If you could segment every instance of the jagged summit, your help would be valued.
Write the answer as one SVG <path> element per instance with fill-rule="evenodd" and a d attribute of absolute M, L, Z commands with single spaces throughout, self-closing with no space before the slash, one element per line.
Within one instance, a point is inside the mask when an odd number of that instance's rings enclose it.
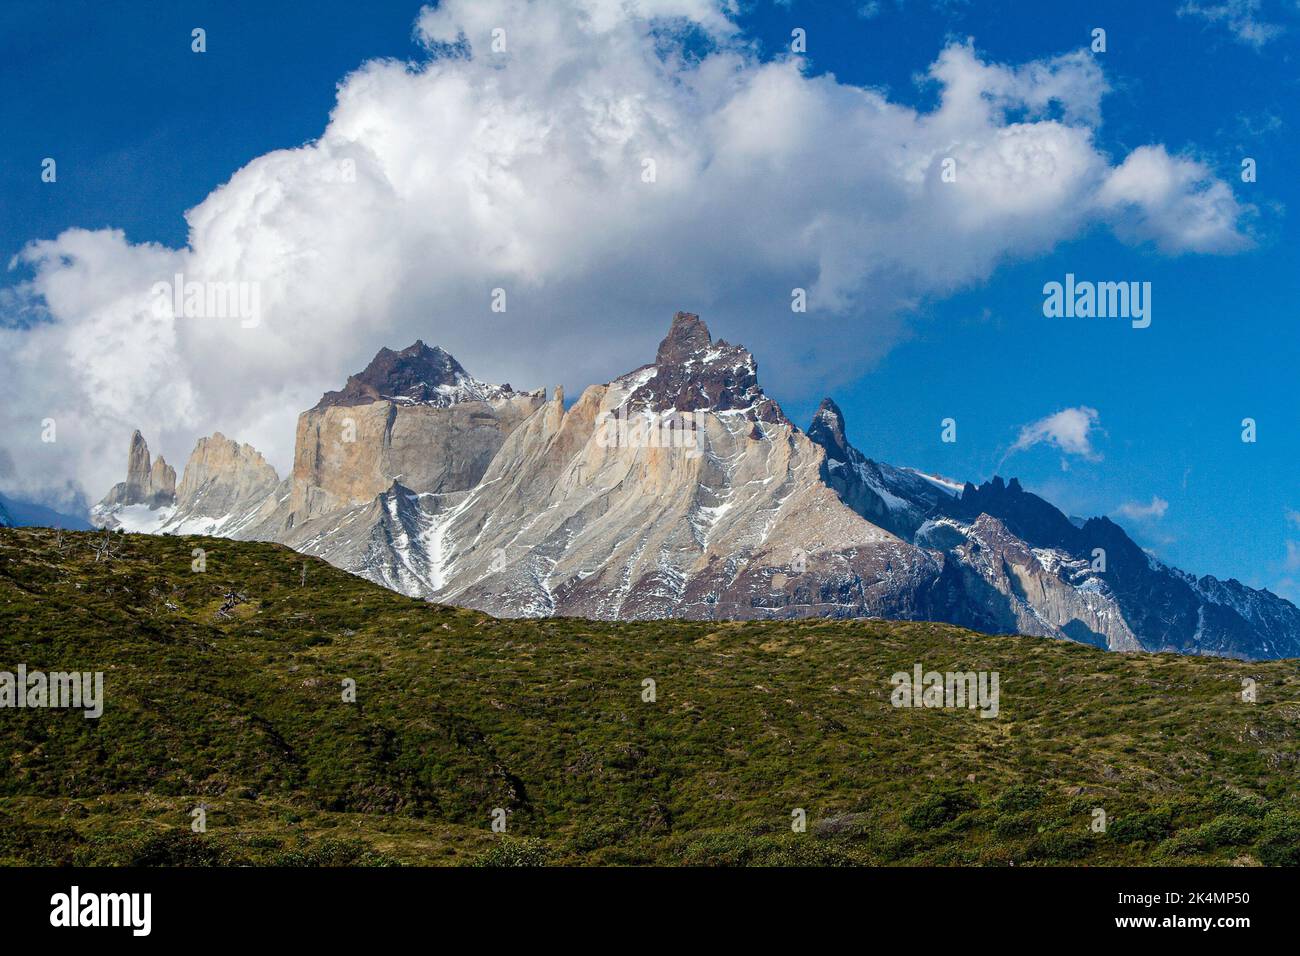
<path fill-rule="evenodd" d="M 453 356 L 440 347 L 430 347 L 420 339 L 400 352 L 383 347 L 361 373 L 350 376 L 342 390 L 326 392 L 316 406 L 317 410 L 333 406 L 355 406 L 387 401 L 403 404 L 426 404 L 444 407 L 466 401 L 492 401 L 512 397 L 515 393 L 509 384 L 497 385 L 483 382 L 471 376 Z"/>
<path fill-rule="evenodd" d="M 757 364 L 749 350 L 721 339 L 714 341 L 706 324 L 695 313 L 679 312 L 674 315 L 669 331 L 658 347 L 656 361 L 619 379 L 632 389 L 626 401 L 629 407 L 661 412 L 675 410 L 679 412 L 710 411 L 721 414 L 732 413 L 742 414 L 754 421 L 790 424 L 779 405 L 764 394 L 757 377 Z"/>
<path fill-rule="evenodd" d="M 253 447 L 227 438 L 219 432 L 199 439 L 184 468 L 182 479 L 178 484 L 175 471 L 160 454 L 150 465 L 149 447 L 138 429 L 132 436 L 128 453 L 127 481 L 118 483 L 91 512 L 92 525 L 142 533 L 227 534 L 241 527 L 275 490 L 281 481 L 273 468 Z"/>
<path fill-rule="evenodd" d="M 674 316 L 669 331 L 658 347 L 655 364 L 661 367 L 684 364 L 702 352 L 708 349 L 712 342 L 710 331 L 697 314 L 678 311 Z"/>
<path fill-rule="evenodd" d="M 807 433 L 812 440 L 826 449 L 829 457 L 837 461 L 847 461 L 850 457 L 848 444 L 845 433 L 845 421 L 842 411 L 832 399 L 828 397 L 821 402 Z"/>
<path fill-rule="evenodd" d="M 254 447 L 228 438 L 219 431 L 198 440 L 187 462 L 177 491 L 178 517 L 224 520 L 262 501 L 275 490 L 281 480 L 275 470 Z"/>
<path fill-rule="evenodd" d="M 929 519 L 945 512 L 954 491 L 913 472 L 869 459 L 848 442 L 844 414 L 831 398 L 822 401 L 809 426 L 807 437 L 825 451 L 826 459 L 822 467 L 822 480 L 834 489 L 848 507 L 876 525 L 905 540 L 910 540 Z"/>
<path fill-rule="evenodd" d="M 977 487 L 969 482 L 965 483 L 955 513 L 967 520 L 973 520 L 983 513 L 997 516 L 1013 533 L 1026 540 L 1053 547 L 1079 548 L 1084 533 L 1061 512 L 1045 500 L 1023 489 L 1018 479 L 1013 477 L 1006 482 L 1000 475 L 995 477 Z"/>
<path fill-rule="evenodd" d="M 97 507 L 101 509 L 107 509 L 141 505 L 153 510 L 173 504 L 176 498 L 176 472 L 161 455 L 151 463 L 150 451 L 142 433 L 138 429 L 133 432 L 128 451 L 127 474 L 126 480 L 115 485 Z"/>

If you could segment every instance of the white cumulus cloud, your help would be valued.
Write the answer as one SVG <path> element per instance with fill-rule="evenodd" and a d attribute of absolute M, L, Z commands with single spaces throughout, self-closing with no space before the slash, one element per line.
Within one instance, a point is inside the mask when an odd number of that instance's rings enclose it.
<path fill-rule="evenodd" d="M 1008 454 L 1026 450 L 1036 445 L 1046 444 L 1070 455 L 1075 455 L 1091 460 L 1099 460 L 1101 456 L 1095 449 L 1093 442 L 1094 436 L 1099 430 L 1099 411 L 1084 405 L 1059 411 L 1022 427 Z"/>
<path fill-rule="evenodd" d="M 29 245 L 15 261 L 26 281 L 0 304 L 0 419 L 9 455 L 3 490 L 40 498 L 71 481 L 93 499 L 122 477 L 127 440 L 135 427 L 180 467 L 197 437 L 217 429 L 260 447 L 283 472 L 290 460 L 295 416 L 385 346 L 403 347 L 418 337 L 449 349 L 478 377 L 526 387 L 564 383 L 572 391 L 646 362 L 674 310 L 697 311 L 721 334 L 756 351 L 771 392 L 790 397 L 858 375 L 896 341 L 909 309 L 985 279 L 1001 262 L 1037 255 L 1099 223 L 1168 251 L 1227 251 L 1242 245 L 1245 209 L 1209 170 L 1153 144 L 1114 161 L 1093 142 L 1108 82 L 1088 52 L 1074 52 L 1021 64 L 988 63 L 968 41 L 939 48 L 925 80 L 940 92 L 936 106 L 918 111 L 877 91 L 811 73 L 799 57 L 762 61 L 732 22 L 733 5 L 703 0 L 451 0 L 418 13 L 419 54 L 411 61 L 371 60 L 341 81 L 329 123 L 315 142 L 257 157 L 187 213 L 188 243 L 180 249 L 131 242 L 120 231 L 74 229 Z M 178 273 L 190 281 L 250 283 L 259 291 L 260 323 L 157 315 L 150 291 Z M 1088 409 L 1074 409 L 1036 435 L 1072 453 L 1091 455 Z M 790 313 L 791 289 L 808 289 L 809 314 Z M 44 419 L 57 422 L 57 441 L 41 442 Z M 494 289 L 506 291 L 507 312 L 491 311 Z M 954 160 L 955 182 L 940 174 Z"/>

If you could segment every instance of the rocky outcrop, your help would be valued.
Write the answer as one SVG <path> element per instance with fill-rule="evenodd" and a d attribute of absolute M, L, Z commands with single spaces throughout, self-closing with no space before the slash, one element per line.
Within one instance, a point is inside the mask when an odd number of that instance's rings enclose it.
<path fill-rule="evenodd" d="M 230 440 L 219 432 L 196 443 L 178 487 L 175 470 L 160 456 L 150 464 L 148 446 L 139 431 L 134 432 L 129 453 L 127 481 L 118 484 L 91 513 L 91 522 L 97 526 L 147 533 L 232 534 L 248 524 L 281 482 L 274 470 L 253 447 Z"/>
<path fill-rule="evenodd" d="M 868 459 L 847 442 L 843 413 L 833 401 L 828 398 L 823 400 L 808 430 L 809 438 L 824 449 L 826 458 L 822 471 L 822 479 L 836 491 L 842 501 L 862 517 L 907 540 L 912 540 L 928 519 L 950 513 L 955 499 L 955 489 L 940 482 L 911 471 Z"/>
<path fill-rule="evenodd" d="M 132 436 L 128 451 L 126 481 L 116 484 L 93 511 L 108 520 L 114 511 L 133 505 L 142 505 L 151 511 L 173 505 L 176 497 L 176 472 L 161 455 L 151 465 L 150 450 L 140 431 L 136 430 Z"/>
<path fill-rule="evenodd" d="M 594 419 L 619 407 L 624 396 L 617 387 L 590 391 L 566 414 L 557 405 L 539 414 L 511 436 L 477 490 L 447 513 L 438 530 L 447 560 L 437 598 L 506 614 L 575 614 L 600 618 L 741 617 L 790 613 L 786 605 L 802 603 L 793 590 L 793 566 L 819 561 L 822 548 L 857 546 L 864 571 L 877 550 L 902 545 L 844 509 L 816 478 L 822 455 L 790 425 L 754 425 L 743 417 L 707 413 L 697 438 L 700 448 L 632 442 L 615 446 L 600 442 Z"/>
<path fill-rule="evenodd" d="M 371 504 L 396 482 L 418 494 L 443 494 L 475 486 L 508 433 L 545 402 L 545 391 L 517 392 L 508 385 L 491 385 L 471 377 L 449 353 L 417 343 L 399 352 L 384 349 L 340 391 L 327 392 L 318 404 L 299 417 L 293 471 L 284 481 L 256 450 L 217 433 L 197 442 L 178 487 L 170 467 L 149 480 L 148 450 L 138 432 L 133 442 L 127 482 L 119 484 L 96 512 L 97 523 L 129 530 L 162 533 L 206 534 L 279 541 L 299 547 L 323 533 L 316 520 L 332 519 L 352 509 Z M 168 506 L 146 516 L 123 513 L 122 504 L 135 501 L 148 481 L 169 489 Z"/>
<path fill-rule="evenodd" d="M 344 390 L 326 393 L 315 407 L 299 416 L 289 501 L 283 510 L 258 526 L 258 532 L 298 540 L 313 519 L 372 502 L 396 482 L 417 494 L 445 494 L 470 488 L 477 484 L 508 434 L 545 402 L 545 391 L 517 393 L 508 385 L 492 385 L 473 378 L 448 352 L 418 342 L 400 352 L 382 349 L 363 372 L 350 377 Z"/>
<path fill-rule="evenodd" d="M 933 610 L 939 619 L 993 633 L 1014 632 L 1069 639 L 1115 650 L 1162 650 L 1246 657 L 1273 657 L 1300 654 L 1300 611 L 1284 599 L 1231 582 L 1190 578 L 1154 560 L 1106 517 L 1075 523 L 1044 499 L 1025 491 L 1018 480 L 996 477 L 979 486 L 950 482 L 869 460 L 847 442 L 842 412 L 827 398 L 815 416 L 808 435 L 827 451 L 824 479 L 855 512 L 941 558 L 943 571 L 934 587 Z"/>
<path fill-rule="evenodd" d="M 478 482 L 464 489 L 422 494 L 401 480 L 374 502 L 346 513 L 341 531 L 301 542 L 301 546 L 360 574 L 410 593 L 510 616 L 568 614 L 605 618 L 834 616 L 926 616 L 929 583 L 938 578 L 942 565 L 931 555 L 853 513 L 821 479 L 825 451 L 794 426 L 758 385 L 752 357 L 741 347 L 714 341 L 699 317 L 680 312 L 660 347 L 654 363 L 586 391 L 568 411 L 558 397 L 540 407 L 508 435 Z M 612 441 L 606 423 L 623 422 L 625 430 Z M 688 427 L 663 430 L 686 414 Z"/>
<path fill-rule="evenodd" d="M 347 516 L 359 535 L 340 551 L 346 533 L 309 542 L 306 548 L 355 572 L 410 593 L 510 616 L 569 614 L 606 618 L 799 616 L 818 613 L 851 614 L 908 606 L 907 568 L 933 576 L 939 570 L 931 557 L 853 515 L 818 478 L 823 453 L 801 433 L 788 424 L 754 425 L 743 416 L 705 414 L 698 447 L 604 442 L 597 422 L 622 408 L 631 393 L 618 382 L 589 388 L 567 412 L 559 401 L 550 401 L 511 434 L 476 487 L 447 495 L 419 495 L 393 485 L 378 506 Z"/>
<path fill-rule="evenodd" d="M 299 521 L 371 501 L 397 481 L 420 493 L 445 493 L 473 487 L 481 478 L 506 436 L 544 401 L 542 393 L 485 401 L 469 400 L 448 405 L 399 404 L 388 401 L 352 406 L 326 405 L 301 414 L 296 433 L 291 510 Z"/>
<path fill-rule="evenodd" d="M 1045 500 L 1024 490 L 1018 481 L 995 478 L 977 487 L 969 483 L 941 516 L 929 520 L 915 533 L 914 542 L 945 551 L 948 620 L 991 631 L 1008 631 L 1062 637 L 1115 650 L 1146 650 L 1252 658 L 1300 656 L 1300 609 L 1272 593 L 1209 577 L 1198 579 L 1163 564 L 1144 551 L 1115 523 L 1104 516 L 1075 523 Z M 962 608 L 973 614 L 981 607 L 996 609 L 994 617 L 962 617 Z"/>
<path fill-rule="evenodd" d="M 315 409 L 364 405 L 380 402 L 389 402 L 400 405 L 413 404 L 445 407 L 469 401 L 491 402 L 516 396 L 510 385 L 493 385 L 475 379 L 448 353 L 439 347 L 429 347 L 418 339 L 412 346 L 397 352 L 383 347 L 362 372 L 349 377 L 343 390 L 326 392 Z"/>
<path fill-rule="evenodd" d="M 747 351 L 713 339 L 696 315 L 678 313 L 653 363 L 587 392 L 567 412 L 560 401 L 547 402 L 511 432 L 474 486 L 423 494 L 400 480 L 348 512 L 339 533 L 316 535 L 295 545 L 403 592 L 510 616 L 579 615 L 601 618 L 759 618 L 807 615 L 936 619 L 994 632 L 1019 632 L 1079 641 L 1116 650 L 1164 649 L 1249 657 L 1300 653 L 1300 613 L 1287 601 L 1231 583 L 1189 580 L 1152 560 L 1106 518 L 1076 524 L 1014 479 L 967 485 L 870 460 L 848 442 L 842 411 L 828 398 L 804 435 L 760 389 Z M 679 441 L 653 440 L 667 417 L 698 414 Z M 627 434 L 612 442 L 601 426 L 613 418 L 627 421 Z"/>
<path fill-rule="evenodd" d="M 633 384 L 625 403 L 630 408 L 657 411 L 739 413 L 751 421 L 789 424 L 779 406 L 764 394 L 757 378 L 757 363 L 747 350 L 720 340 L 714 342 L 706 325 L 693 313 L 677 312 L 668 333 L 659 345 L 655 362 L 629 373 L 619 381 Z"/>
<path fill-rule="evenodd" d="M 175 469 L 168 465 L 163 456 L 159 455 L 154 461 L 150 471 L 150 477 L 149 481 L 151 492 L 161 503 L 168 503 L 174 501 L 176 497 L 176 474 Z"/>
<path fill-rule="evenodd" d="M 125 486 L 127 499 L 123 503 L 137 503 L 149 494 L 152 473 L 149 449 L 141 433 L 137 430 L 133 434 L 128 454 L 127 476 Z"/>
<path fill-rule="evenodd" d="M 178 517 L 222 519 L 237 514 L 265 498 L 279 485 L 280 480 L 275 470 L 253 446 L 234 441 L 217 432 L 211 436 L 199 439 L 186 464 L 177 495 Z"/>

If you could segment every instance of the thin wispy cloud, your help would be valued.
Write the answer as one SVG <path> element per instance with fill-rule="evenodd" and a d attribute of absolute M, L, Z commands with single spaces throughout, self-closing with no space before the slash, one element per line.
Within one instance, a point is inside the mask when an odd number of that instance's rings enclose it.
<path fill-rule="evenodd" d="M 1285 33 L 1285 28 L 1279 24 L 1269 22 L 1261 18 L 1262 0 L 1228 0 L 1206 3 L 1190 0 L 1178 9 L 1178 15 L 1202 20 L 1209 25 L 1222 25 L 1241 43 L 1258 49 Z"/>
<path fill-rule="evenodd" d="M 1287 572 L 1293 572 L 1300 571 L 1300 542 L 1294 541 L 1286 541 L 1286 556 L 1284 560 L 1284 567 Z"/>
<path fill-rule="evenodd" d="M 1153 496 L 1150 502 L 1146 504 L 1135 502 L 1127 502 L 1116 508 L 1115 513 L 1122 516 L 1137 520 L 1145 521 L 1162 519 L 1168 510 L 1169 504 L 1166 500 L 1158 496 Z"/>

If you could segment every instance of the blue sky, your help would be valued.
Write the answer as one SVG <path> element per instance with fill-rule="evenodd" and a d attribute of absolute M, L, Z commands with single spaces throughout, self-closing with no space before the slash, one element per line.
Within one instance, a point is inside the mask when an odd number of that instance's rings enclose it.
<path fill-rule="evenodd" d="M 877 90 L 892 103 L 924 113 L 937 107 L 938 84 L 919 81 L 946 44 L 970 41 L 985 63 L 1021 64 L 1087 48 L 1093 27 L 1107 30 L 1107 50 L 1096 57 L 1108 84 L 1093 142 L 1115 164 L 1140 146 L 1161 143 L 1171 155 L 1193 159 L 1233 188 L 1250 247 L 1229 252 L 1175 252 L 1094 222 L 1030 254 L 1016 247 L 988 274 L 918 296 L 887 343 L 822 387 L 789 356 L 765 353 L 773 335 L 748 328 L 743 313 L 712 315 L 668 273 L 626 308 L 697 308 L 721 335 L 754 346 L 768 388 L 797 422 L 806 423 L 823 391 L 831 391 L 846 413 L 851 441 L 872 457 L 965 479 L 1013 475 L 1074 515 L 1111 514 L 1159 557 L 1189 571 L 1229 576 L 1300 599 L 1300 502 L 1300 411 L 1294 394 L 1300 240 L 1293 217 L 1300 200 L 1291 167 L 1300 150 L 1295 124 L 1300 16 L 1291 0 L 1213 3 L 977 3 L 880 0 L 875 3 L 744 3 L 734 21 L 761 62 L 786 57 L 792 27 L 808 32 L 804 75 Z M 318 3 L 308 15 L 294 5 L 258 3 L 50 4 L 18 1 L 0 7 L 4 95 L 0 99 L 0 251 L 7 261 L 32 240 L 53 239 L 69 227 L 123 230 L 128 243 L 183 248 L 190 233 L 183 215 L 258 156 L 314 141 L 325 130 L 340 80 L 368 59 L 417 57 L 411 33 L 419 5 L 408 2 Z M 1041 287 L 1069 272 L 1082 279 L 1148 281 L 1152 284 L 1153 325 L 1138 331 L 1122 321 L 1044 318 Z M 785 319 L 793 352 L 806 347 L 813 361 L 867 335 L 868 324 L 852 308 Z M 1044 443 L 1013 452 L 1021 428 L 1067 408 L 1097 411 L 1087 455 Z M 471 371 L 528 386 L 553 383 L 505 352 L 475 363 L 476 339 L 449 324 L 422 337 L 448 343 Z M 572 395 L 594 379 L 595 369 L 618 374 L 659 335 L 649 326 L 592 364 L 555 372 Z M 381 317 L 355 334 L 321 377 L 328 385 L 381 345 L 408 345 L 405 327 L 388 335 Z M 190 29 L 206 28 L 209 50 L 199 57 L 189 50 Z M 0 278 L 10 289 L 32 278 L 31 266 L 21 265 Z M 40 161 L 57 156 L 58 184 L 40 182 Z M 1249 155 L 1258 163 L 1258 182 L 1240 182 L 1240 161 Z M 940 442 L 940 421 L 958 421 L 958 442 Z M 1241 442 L 1241 419 L 1258 421 L 1258 442 Z M 10 300 L 2 320 L 12 327 L 25 320 Z M 213 430 L 200 408 L 187 410 L 199 429 Z M 619 312 L 621 300 L 607 296 L 602 314 Z M 187 448 L 167 448 L 179 466 Z M 51 471 L 53 487 L 69 479 Z"/>

